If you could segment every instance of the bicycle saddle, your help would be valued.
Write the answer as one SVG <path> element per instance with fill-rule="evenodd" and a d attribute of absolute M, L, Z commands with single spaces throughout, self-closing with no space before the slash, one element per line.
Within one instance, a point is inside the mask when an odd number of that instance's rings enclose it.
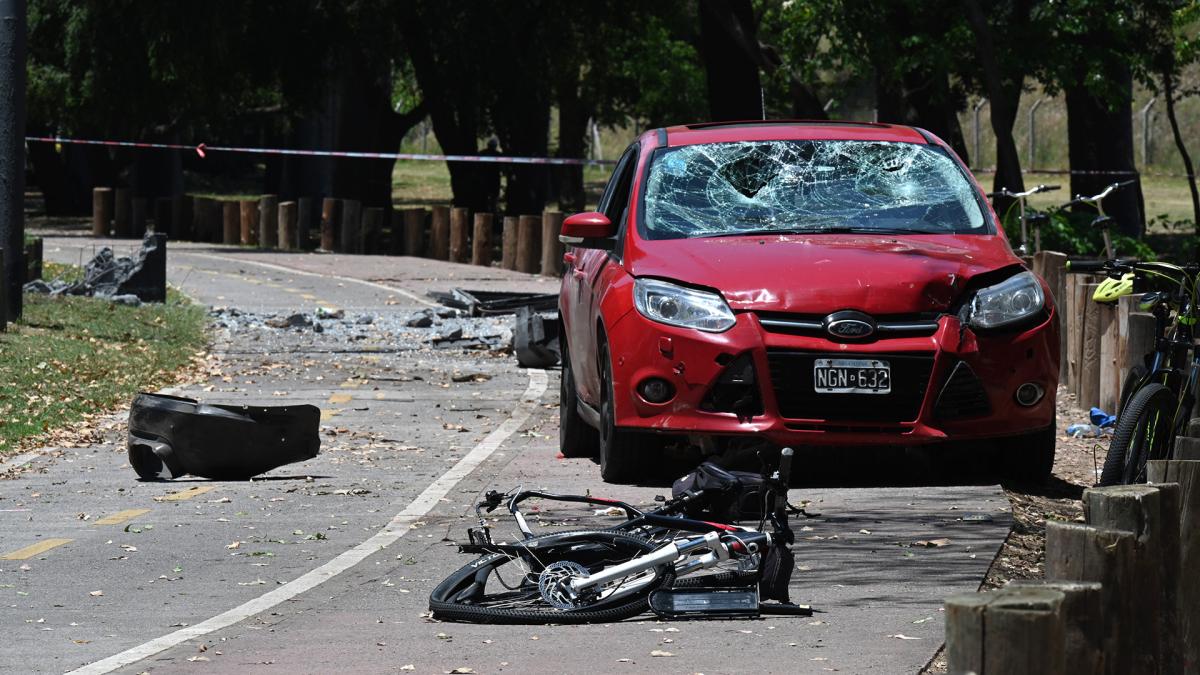
<path fill-rule="evenodd" d="M 1098 216 L 1092 220 L 1091 225 L 1093 227 L 1099 227 L 1106 228 L 1112 226 L 1116 221 L 1110 216 L 1105 215 L 1103 216 Z"/>
<path fill-rule="evenodd" d="M 1050 219 L 1048 214 L 1042 213 L 1037 213 L 1026 216 L 1026 222 L 1032 225 L 1042 226 L 1048 223 Z"/>
<path fill-rule="evenodd" d="M 1168 302 L 1170 298 L 1170 293 L 1163 291 L 1149 292 L 1144 294 L 1140 297 L 1138 307 L 1139 311 L 1146 312 L 1152 311 L 1155 307 Z"/>

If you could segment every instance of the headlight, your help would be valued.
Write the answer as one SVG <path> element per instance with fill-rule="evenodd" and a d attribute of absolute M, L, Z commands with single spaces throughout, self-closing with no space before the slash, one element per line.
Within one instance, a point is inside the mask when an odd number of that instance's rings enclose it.
<path fill-rule="evenodd" d="M 969 322 L 973 327 L 987 329 L 1000 327 L 1016 323 L 1033 315 L 1042 310 L 1045 300 L 1042 288 L 1035 276 L 1027 271 L 1018 274 L 998 284 L 978 290 L 970 305 Z"/>
<path fill-rule="evenodd" d="M 710 332 L 722 332 L 735 325 L 735 317 L 722 297 L 714 293 L 700 291 L 653 279 L 637 279 L 634 286 L 635 306 L 642 315 L 652 320 L 670 325 Z"/>

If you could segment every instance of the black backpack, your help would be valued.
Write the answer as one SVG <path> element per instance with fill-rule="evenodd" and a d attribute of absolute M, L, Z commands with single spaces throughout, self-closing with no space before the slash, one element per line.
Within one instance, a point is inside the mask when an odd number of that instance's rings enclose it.
<path fill-rule="evenodd" d="M 763 516 L 764 503 L 763 478 L 757 473 L 726 470 L 710 462 L 704 462 L 693 471 L 673 482 L 672 493 L 674 498 L 704 493 L 704 498 L 691 501 L 684 509 L 684 514 L 693 518 L 711 519 L 721 522 L 734 522 L 742 520 L 760 520 Z"/>

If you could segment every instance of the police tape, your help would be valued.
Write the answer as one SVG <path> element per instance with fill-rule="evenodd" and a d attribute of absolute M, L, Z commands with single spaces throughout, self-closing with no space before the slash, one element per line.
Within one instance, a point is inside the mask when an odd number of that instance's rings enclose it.
<path fill-rule="evenodd" d="M 26 142 L 87 145 L 144 149 L 191 150 L 203 159 L 211 152 L 219 152 L 270 155 L 317 156 L 347 158 L 488 163 L 580 166 L 587 165 L 613 165 L 615 161 L 607 160 L 491 155 L 468 155 L 409 153 L 388 153 L 345 151 L 302 150 L 278 148 L 260 148 L 225 146 L 211 146 L 204 143 L 193 145 L 128 141 L 80 139 L 74 138 L 33 136 L 24 138 Z"/>

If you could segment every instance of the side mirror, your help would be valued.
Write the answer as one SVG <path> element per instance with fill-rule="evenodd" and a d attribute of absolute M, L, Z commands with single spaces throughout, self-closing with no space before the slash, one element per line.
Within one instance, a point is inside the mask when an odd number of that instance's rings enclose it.
<path fill-rule="evenodd" d="M 612 238 L 616 233 L 616 228 L 605 214 L 597 212 L 585 212 L 569 216 L 563 222 L 559 238 L 562 243 L 582 248 L 595 248 L 607 250 L 611 250 L 613 243 Z"/>

